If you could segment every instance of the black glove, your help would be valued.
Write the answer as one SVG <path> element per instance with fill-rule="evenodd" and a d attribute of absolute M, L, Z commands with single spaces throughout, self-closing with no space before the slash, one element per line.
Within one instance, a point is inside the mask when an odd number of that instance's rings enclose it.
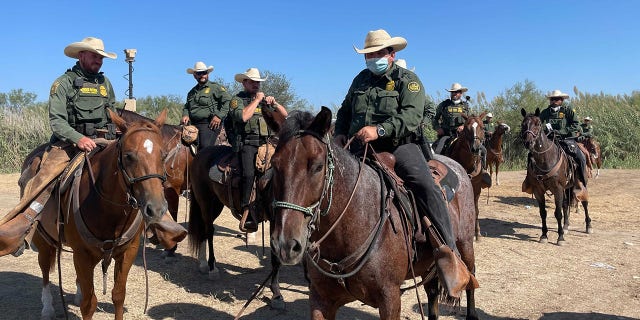
<path fill-rule="evenodd" d="M 577 138 L 576 136 L 576 141 L 579 142 L 580 142 L 584 141 L 584 137 L 582 136 L 578 136 Z"/>

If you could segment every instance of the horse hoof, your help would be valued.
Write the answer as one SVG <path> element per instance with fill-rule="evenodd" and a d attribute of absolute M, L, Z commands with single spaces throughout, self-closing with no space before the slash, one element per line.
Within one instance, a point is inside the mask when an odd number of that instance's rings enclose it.
<path fill-rule="evenodd" d="M 272 298 L 270 305 L 271 308 L 277 310 L 283 310 L 285 309 L 285 305 L 284 300 L 282 296 L 280 296 L 276 298 Z"/>
<path fill-rule="evenodd" d="M 541 238 L 539 239 L 539 243 L 542 243 L 543 244 L 548 242 L 548 240 L 545 236 L 545 238 Z"/>
<path fill-rule="evenodd" d="M 219 280 L 220 278 L 220 273 L 218 268 L 216 267 L 214 267 L 214 269 L 209 271 L 208 274 L 208 279 L 211 280 Z"/>
<path fill-rule="evenodd" d="M 569 232 L 569 228 L 568 227 L 565 229 L 563 229 L 564 235 L 567 235 Z"/>
<path fill-rule="evenodd" d="M 563 246 L 567 243 L 566 242 L 565 240 L 561 240 L 559 239 L 557 243 L 558 246 Z"/>
<path fill-rule="evenodd" d="M 201 263 L 198 268 L 198 269 L 201 274 L 208 274 L 209 272 L 209 268 L 207 264 L 208 263 Z"/>
<path fill-rule="evenodd" d="M 588 235 L 589 234 L 593 234 L 593 229 L 591 227 L 587 227 L 586 231 Z"/>
<path fill-rule="evenodd" d="M 246 244 L 248 245 L 252 245 L 256 244 L 257 240 L 256 239 L 256 232 L 249 232 L 251 233 L 246 233 Z"/>

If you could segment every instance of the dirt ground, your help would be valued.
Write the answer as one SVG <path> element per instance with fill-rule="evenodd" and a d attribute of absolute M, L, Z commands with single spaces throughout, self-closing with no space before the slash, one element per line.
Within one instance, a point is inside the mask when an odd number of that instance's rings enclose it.
<path fill-rule="evenodd" d="M 565 246 L 558 246 L 555 220 L 551 212 L 547 222 L 550 226 L 549 243 L 538 243 L 541 223 L 536 204 L 530 196 L 520 191 L 525 172 L 521 171 L 500 173 L 501 185 L 483 191 L 480 207 L 480 223 L 484 237 L 475 244 L 478 280 L 481 286 L 476 292 L 476 307 L 481 319 L 640 319 L 640 222 L 638 217 L 640 182 L 640 170 L 603 170 L 599 178 L 590 182 L 590 211 L 594 234 L 585 234 L 584 214 L 572 212 L 571 227 Z M 256 245 L 246 245 L 237 228 L 238 222 L 226 211 L 218 220 L 215 241 L 218 265 L 221 269 L 221 278 L 213 282 L 197 272 L 197 260 L 189 254 L 186 241 L 179 246 L 177 259 L 167 263 L 161 256 L 161 250 L 152 245 L 147 245 L 145 252 L 141 251 L 129 276 L 125 319 L 233 319 L 258 286 L 270 272 L 269 257 L 263 257 L 260 232 Z M 36 252 L 28 251 L 19 257 L 8 256 L 0 257 L 0 319 L 40 319 L 41 279 Z M 283 267 L 280 280 L 286 306 L 284 310 L 272 310 L 268 304 L 271 294 L 268 289 L 250 304 L 241 319 L 309 319 L 308 290 L 301 266 Z M 80 309 L 72 303 L 75 290 L 71 253 L 62 255 L 62 282 L 70 318 L 78 319 Z M 0 175 L 0 212 L 4 213 L 18 201 L 17 174 Z M 96 276 L 96 285 L 99 307 L 94 319 L 114 319 L 110 295 L 113 274 L 111 269 L 108 276 L 107 295 L 102 295 L 102 277 Z M 356 302 L 343 307 L 338 315 L 339 319 L 378 319 L 376 310 Z M 420 319 L 415 290 L 403 294 L 402 319 Z M 59 292 L 57 269 L 53 274 L 54 302 L 58 319 L 64 319 L 64 311 Z M 466 302 L 463 298 L 461 310 L 443 310 L 443 319 L 464 319 Z M 143 253 L 146 257 L 149 289 L 147 314 L 144 314 L 146 292 Z M 185 212 L 186 205 L 182 202 L 179 222 L 186 225 Z M 426 306 L 426 294 L 420 289 L 419 298 Z"/>

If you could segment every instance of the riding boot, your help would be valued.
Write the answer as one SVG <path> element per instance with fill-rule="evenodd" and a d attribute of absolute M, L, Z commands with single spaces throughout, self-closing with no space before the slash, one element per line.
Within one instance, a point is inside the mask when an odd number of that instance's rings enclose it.
<path fill-rule="evenodd" d="M 257 231 L 258 229 L 258 225 L 255 218 L 253 213 L 249 212 L 251 211 L 248 205 L 243 207 L 243 210 L 242 217 L 239 224 L 239 229 L 243 232 L 247 232 L 252 233 Z"/>

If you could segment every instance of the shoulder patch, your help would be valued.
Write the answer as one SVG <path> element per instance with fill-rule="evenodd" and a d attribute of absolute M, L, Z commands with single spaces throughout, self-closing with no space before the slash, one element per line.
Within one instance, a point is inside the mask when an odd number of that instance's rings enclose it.
<path fill-rule="evenodd" d="M 412 81 L 408 83 L 407 87 L 409 91 L 414 92 L 419 92 L 421 89 L 419 84 L 416 81 Z"/>
<path fill-rule="evenodd" d="M 224 86 L 220 86 L 221 90 L 224 92 L 226 92 L 227 91 L 225 87 Z"/>
<path fill-rule="evenodd" d="M 60 83 L 59 81 L 55 81 L 52 85 L 50 89 L 50 95 L 52 95 L 56 93 L 58 86 L 59 88 Z"/>
<path fill-rule="evenodd" d="M 230 107 L 234 109 L 237 108 L 238 104 L 238 100 L 234 99 L 233 98 L 230 102 Z"/>

